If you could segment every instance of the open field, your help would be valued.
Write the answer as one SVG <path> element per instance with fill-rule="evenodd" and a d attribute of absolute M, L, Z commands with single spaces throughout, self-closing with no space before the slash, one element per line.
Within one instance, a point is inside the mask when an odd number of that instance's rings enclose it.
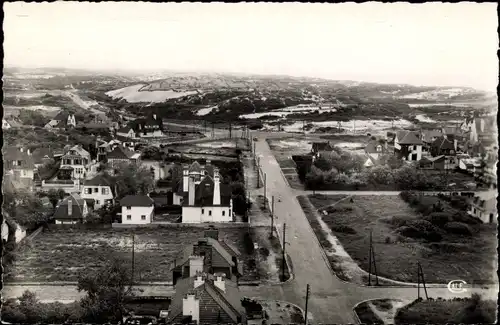
<path fill-rule="evenodd" d="M 496 225 L 484 224 L 473 226 L 474 233 L 470 236 L 456 235 L 442 231 L 442 241 L 429 242 L 402 236 L 394 230 L 391 224 L 396 219 L 415 220 L 419 221 L 420 215 L 399 197 L 373 196 L 356 196 L 351 204 L 350 199 L 339 203 L 334 207 L 324 208 L 338 201 L 339 197 L 317 196 L 311 200 L 316 208 L 321 208 L 321 217 L 339 240 L 345 250 L 366 272 L 369 268 L 369 242 L 370 230 L 373 235 L 373 244 L 378 274 L 391 279 L 409 282 L 416 282 L 417 260 L 421 264 L 424 274 L 426 283 L 447 283 L 452 279 L 462 279 L 470 284 L 490 283 L 495 281 L 494 272 L 496 268 Z M 320 233 L 319 238 L 324 235 Z"/>
<path fill-rule="evenodd" d="M 200 227 L 166 227 L 160 226 L 155 228 L 101 229 L 89 229 L 53 228 L 41 233 L 30 242 L 24 243 L 18 252 L 18 257 L 14 264 L 7 268 L 3 278 L 8 281 L 38 281 L 43 282 L 66 281 L 77 281 L 78 275 L 100 267 L 104 262 L 112 257 L 122 257 L 131 268 L 132 246 L 132 235 L 135 234 L 135 274 L 137 281 L 172 281 L 172 275 L 168 267 L 177 255 L 185 246 L 203 236 L 204 229 Z M 242 281 L 255 280 L 258 276 L 255 264 L 255 253 L 247 254 L 243 239 L 248 228 L 245 226 L 240 228 L 219 228 L 219 237 L 235 247 L 241 252 L 244 274 Z M 256 233 L 260 232 L 259 227 L 254 227 Z"/>
<path fill-rule="evenodd" d="M 457 324 L 461 323 L 470 324 L 495 324 L 497 307 L 497 302 L 492 300 L 481 300 L 476 310 L 471 310 L 467 311 L 466 308 L 472 304 L 470 299 L 463 300 L 423 300 L 407 306 L 399 310 L 395 318 L 394 324 L 416 324 L 420 323 L 424 320 L 429 324 L 444 324 L 453 323 Z"/>
<path fill-rule="evenodd" d="M 107 95 L 114 99 L 123 99 L 130 103 L 138 103 L 143 102 L 156 103 L 160 103 L 172 98 L 177 98 L 195 94 L 198 92 L 196 91 L 178 91 L 171 89 L 154 89 L 149 86 L 153 85 L 139 84 L 107 92 L 106 95 Z"/>

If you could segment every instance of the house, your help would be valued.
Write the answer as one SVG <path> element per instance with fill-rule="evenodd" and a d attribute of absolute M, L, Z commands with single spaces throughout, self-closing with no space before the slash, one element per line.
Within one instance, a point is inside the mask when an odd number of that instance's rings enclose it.
<path fill-rule="evenodd" d="M 133 151 L 118 144 L 114 149 L 106 154 L 108 164 L 112 167 L 115 167 L 123 163 L 131 163 L 129 162 L 139 163 L 141 154 Z"/>
<path fill-rule="evenodd" d="M 61 128 L 76 127 L 76 120 L 75 115 L 63 110 L 59 112 L 56 116 L 45 125 L 45 128 L 49 129 L 56 128 Z"/>
<path fill-rule="evenodd" d="M 322 152 L 330 152 L 333 150 L 333 146 L 329 143 L 331 142 L 313 142 L 311 152 L 314 158 L 319 158 Z"/>
<path fill-rule="evenodd" d="M 20 122 L 13 118 L 9 119 L 2 119 L 2 129 L 5 130 L 13 128 L 18 128 L 24 126 Z"/>
<path fill-rule="evenodd" d="M 488 192 L 490 193 L 480 194 L 474 197 L 470 205 L 468 210 L 468 214 L 481 220 L 485 223 L 497 223 L 498 221 L 497 203 L 496 192 Z"/>
<path fill-rule="evenodd" d="M 170 271 L 172 271 L 174 284 L 181 278 L 187 278 L 193 275 L 196 270 L 203 272 L 216 272 L 224 274 L 226 278 L 235 280 L 243 274 L 243 266 L 240 261 L 241 253 L 231 245 L 224 241 L 219 239 L 219 233 L 216 228 L 210 227 L 204 231 L 204 237 L 193 243 L 186 246 L 179 254 L 170 266 Z"/>
<path fill-rule="evenodd" d="M 33 188 L 34 173 L 35 167 L 32 155 L 29 149 L 11 147 L 4 150 L 3 156 L 4 162 L 4 175 L 8 174 L 12 175 L 12 179 L 16 184 L 25 189 L 32 190 Z"/>
<path fill-rule="evenodd" d="M 365 155 L 366 159 L 363 165 L 365 168 L 369 168 L 375 166 L 380 165 L 380 161 L 379 161 L 378 157 L 376 158 L 371 155 L 367 154 Z"/>
<path fill-rule="evenodd" d="M 141 165 L 150 168 L 155 180 L 157 181 L 161 179 L 165 179 L 168 175 L 169 165 L 162 161 L 152 160 L 141 160 Z"/>
<path fill-rule="evenodd" d="M 423 143 L 420 136 L 419 132 L 411 131 L 397 131 L 394 141 L 394 150 L 396 155 L 401 159 L 408 161 L 419 161 L 422 157 L 422 149 Z"/>
<path fill-rule="evenodd" d="M 442 155 L 434 157 L 430 156 L 424 156 L 419 162 L 419 168 L 422 169 L 443 170 L 445 170 L 445 165 L 446 157 L 443 155 Z"/>
<path fill-rule="evenodd" d="M 388 151 L 388 146 L 386 141 L 382 140 L 369 139 L 371 140 L 368 143 L 365 148 L 365 153 L 369 156 L 375 159 L 377 159 L 382 155 L 386 154 Z"/>
<path fill-rule="evenodd" d="M 119 128 L 116 132 L 116 135 L 121 137 L 128 138 L 135 138 L 136 136 L 136 134 L 132 127 L 128 126 L 124 126 L 126 127 Z"/>
<path fill-rule="evenodd" d="M 453 169 L 457 167 L 458 162 L 456 157 L 457 153 L 457 140 L 452 136 L 441 136 L 436 139 L 431 145 L 430 149 L 430 153 L 432 157 L 445 157 L 445 162 L 444 169 Z"/>
<path fill-rule="evenodd" d="M 441 129 L 431 129 L 429 130 L 423 130 L 421 131 L 422 139 L 422 145 L 423 143 L 422 150 L 422 155 L 426 155 L 430 154 L 430 151 L 432 143 L 439 137 L 443 135 Z"/>
<path fill-rule="evenodd" d="M 88 209 L 87 202 L 77 194 L 73 193 L 68 196 L 61 201 L 55 209 L 54 218 L 56 224 L 74 224 L 81 223 L 85 222 L 87 216 L 89 212 Z"/>
<path fill-rule="evenodd" d="M 173 193 L 173 205 L 182 205 L 184 198 L 189 191 L 189 173 L 197 173 L 197 170 L 200 169 L 203 175 L 209 175 L 213 177 L 214 166 L 212 165 L 210 160 L 207 160 L 205 166 L 200 165 L 199 163 L 195 161 L 190 165 L 183 165 L 183 176 L 176 183 L 176 180 L 172 180 L 175 182 L 172 187 Z"/>
<path fill-rule="evenodd" d="M 193 268 L 191 272 L 192 276 L 181 280 L 175 285 L 175 293 L 172 297 L 172 302 L 169 308 L 165 324 L 247 324 L 247 320 L 245 308 L 242 305 L 243 296 L 234 282 L 217 273 L 212 274 L 200 272 L 198 268 Z"/>
<path fill-rule="evenodd" d="M 84 182 L 81 193 L 81 197 L 89 203 L 90 200 L 93 205 L 93 209 L 99 209 L 106 205 L 113 204 L 114 200 L 114 194 L 113 196 L 112 186 L 108 180 L 102 175 L 98 175 L 93 178 Z"/>
<path fill-rule="evenodd" d="M 66 171 L 70 174 L 70 178 L 75 179 L 84 179 L 89 171 L 89 166 L 91 162 L 91 157 L 89 152 L 83 149 L 81 145 L 76 145 L 66 149 L 65 152 L 61 158 L 60 170 Z"/>
<path fill-rule="evenodd" d="M 132 126 L 134 130 L 138 136 L 143 138 L 154 137 L 159 137 L 163 136 L 163 124 L 162 120 L 156 116 L 156 113 L 145 118 L 138 119 L 132 122 Z"/>
<path fill-rule="evenodd" d="M 219 171 L 217 168 L 210 165 L 203 167 L 196 161 L 183 171 L 182 188 L 182 223 L 189 223 L 216 222 L 229 222 L 233 221 L 233 214 L 231 192 L 228 185 L 221 183 Z M 180 193 L 181 188 L 179 185 L 176 196 Z M 174 204 L 178 202 L 176 197 L 176 201 Z"/>
<path fill-rule="evenodd" d="M 149 196 L 143 195 L 128 195 L 120 200 L 122 224 L 150 224 L 153 220 L 154 202 Z"/>
<path fill-rule="evenodd" d="M 96 141 L 97 155 L 97 161 L 106 161 L 107 159 L 107 154 L 115 149 L 116 147 L 121 145 L 122 143 L 120 140 L 114 139 L 108 142 L 99 139 Z"/>

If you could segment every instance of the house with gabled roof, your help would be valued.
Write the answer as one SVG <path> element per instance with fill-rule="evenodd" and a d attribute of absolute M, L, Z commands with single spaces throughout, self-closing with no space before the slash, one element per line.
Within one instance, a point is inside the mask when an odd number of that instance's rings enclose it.
<path fill-rule="evenodd" d="M 35 167 L 31 151 L 22 147 L 18 148 L 14 147 L 4 148 L 3 156 L 4 162 L 4 175 L 9 174 L 12 176 L 12 180 L 17 185 L 15 186 L 31 190 L 33 189 L 34 173 Z"/>
<path fill-rule="evenodd" d="M 56 116 L 45 125 L 45 128 L 49 129 L 56 128 L 63 128 L 76 127 L 76 120 L 75 115 L 68 112 L 69 111 L 61 110 Z"/>
<path fill-rule="evenodd" d="M 243 296 L 238 287 L 234 282 L 217 273 L 211 274 L 198 271 L 191 277 L 180 280 L 175 286 L 175 293 L 172 298 L 172 303 L 169 307 L 169 311 L 166 321 L 167 324 L 185 324 L 189 323 L 198 324 L 247 324 L 247 320 L 245 308 L 242 305 Z"/>
<path fill-rule="evenodd" d="M 184 169 L 183 174 L 183 187 L 182 212 L 182 223 L 189 223 L 216 222 L 233 222 L 233 211 L 231 191 L 228 185 L 221 182 L 221 178 L 218 168 L 214 167 L 212 172 L 205 167 L 202 167 L 196 160 L 188 169 Z M 185 187 L 187 184 L 187 191 L 184 191 Z"/>
<path fill-rule="evenodd" d="M 114 200 L 113 186 L 110 182 L 108 178 L 101 174 L 99 174 L 93 178 L 85 181 L 82 188 L 81 195 L 82 198 L 87 201 L 88 204 L 93 206 L 94 209 L 99 209 L 104 206 L 113 204 Z"/>
<path fill-rule="evenodd" d="M 57 206 L 53 217 L 56 224 L 71 224 L 84 223 L 88 214 L 88 207 L 86 201 L 77 194 L 76 193 L 72 193 L 61 201 Z"/>
<path fill-rule="evenodd" d="M 496 191 L 491 192 L 478 194 L 472 200 L 467 213 L 481 220 L 485 223 L 497 223 L 498 219 Z"/>
<path fill-rule="evenodd" d="M 61 161 L 60 170 L 67 170 L 71 175 L 71 179 L 84 179 L 89 171 L 89 167 L 91 162 L 91 157 L 89 152 L 84 149 L 81 145 L 76 145 L 65 149 L 65 154 L 61 157 Z"/>
<path fill-rule="evenodd" d="M 241 254 L 235 247 L 225 241 L 220 239 L 218 229 L 210 227 L 204 231 L 204 237 L 188 245 L 184 248 L 170 265 L 170 269 L 173 273 L 174 285 L 178 279 L 192 276 L 195 269 L 203 272 L 216 272 L 225 274 L 226 278 L 234 280 L 243 275 L 243 266 L 240 260 Z"/>
<path fill-rule="evenodd" d="M 108 163 L 111 167 L 115 167 L 122 163 L 131 163 L 129 162 L 139 163 L 141 154 L 133 151 L 120 145 L 118 145 L 111 151 L 106 154 L 106 158 Z"/>
<path fill-rule="evenodd" d="M 397 156 L 401 159 L 408 161 L 419 161 L 422 157 L 422 148 L 423 144 L 420 133 L 415 131 L 409 131 L 405 130 L 396 132 L 394 143 L 394 151 Z"/>
<path fill-rule="evenodd" d="M 452 169 L 456 168 L 458 163 L 457 156 L 457 141 L 451 136 L 439 136 L 431 145 L 430 152 L 432 157 L 444 157 L 444 169 Z"/>
<path fill-rule="evenodd" d="M 127 195 L 120 200 L 122 224 L 148 224 L 153 221 L 154 207 L 154 202 L 149 196 L 145 195 Z"/>
<path fill-rule="evenodd" d="M 207 175 L 213 177 L 214 173 L 214 166 L 212 165 L 210 160 L 206 160 L 206 164 L 202 165 L 196 161 L 189 165 L 183 165 L 183 177 L 178 180 L 173 180 L 176 182 L 172 184 L 173 198 L 173 205 L 180 205 L 184 202 L 184 198 L 189 191 L 189 174 L 199 174 L 201 178 Z"/>
<path fill-rule="evenodd" d="M 127 138 L 135 138 L 136 136 L 136 134 L 133 128 L 129 126 L 119 128 L 116 132 L 116 135 L 122 137 L 129 139 Z"/>

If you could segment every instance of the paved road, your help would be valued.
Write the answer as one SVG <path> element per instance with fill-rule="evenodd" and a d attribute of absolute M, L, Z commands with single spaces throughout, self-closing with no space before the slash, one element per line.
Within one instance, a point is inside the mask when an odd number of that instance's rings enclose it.
<path fill-rule="evenodd" d="M 282 175 L 278 164 L 265 139 L 260 138 L 256 145 L 257 155 L 262 156 L 260 160 L 262 171 L 267 174 L 267 188 L 266 195 L 270 201 L 273 195 L 281 198 L 281 202 L 275 203 L 275 213 L 278 222 L 277 226 L 281 231 L 283 222 L 286 223 L 287 252 L 293 262 L 295 278 L 290 282 L 281 286 L 252 288 L 245 288 L 246 293 L 257 297 L 278 299 L 291 302 L 304 307 L 306 285 L 310 284 L 312 293 L 308 308 L 314 317 L 314 323 L 356 323 L 352 310 L 353 306 L 362 300 L 380 298 L 396 298 L 412 300 L 417 297 L 417 288 L 361 287 L 351 283 L 343 282 L 333 275 L 322 249 L 297 200 L 295 191 L 289 187 Z M 440 297 L 447 298 L 469 296 L 473 292 L 479 292 L 483 295 L 493 298 L 497 296 L 498 286 L 485 290 L 478 288 L 470 289 L 464 294 L 453 294 L 446 288 L 431 288 L 427 290 L 430 297 Z M 390 195 L 398 195 L 398 191 L 384 192 L 336 192 L 328 191 L 327 194 Z M 424 295 L 423 289 L 420 296 Z"/>

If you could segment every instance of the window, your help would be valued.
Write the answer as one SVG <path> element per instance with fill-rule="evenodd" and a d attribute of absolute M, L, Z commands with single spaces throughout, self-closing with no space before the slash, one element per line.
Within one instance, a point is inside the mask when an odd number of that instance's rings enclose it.
<path fill-rule="evenodd" d="M 17 166 L 21 166 L 22 165 L 22 161 L 20 160 L 17 161 Z"/>
<path fill-rule="evenodd" d="M 213 215 L 212 214 L 212 211 L 210 209 L 209 211 L 209 216 Z"/>
<path fill-rule="evenodd" d="M 131 215 L 127 215 L 127 220 L 131 220 Z"/>
<path fill-rule="evenodd" d="M 203 210 L 202 208 L 201 213 L 204 214 L 204 209 Z"/>
<path fill-rule="evenodd" d="M 376 147 L 376 151 L 379 152 L 383 151 L 382 150 L 382 148 L 380 145 Z"/>
<path fill-rule="evenodd" d="M 94 189 L 94 193 L 98 193 L 99 192 L 99 188 L 97 187 L 95 188 Z"/>
<path fill-rule="evenodd" d="M 109 189 L 107 188 L 102 188 L 101 192 L 104 196 L 105 195 L 109 194 Z"/>
<path fill-rule="evenodd" d="M 99 202 L 101 201 L 97 200 L 94 202 L 98 205 L 101 203 Z"/>
<path fill-rule="evenodd" d="M 146 215 L 141 215 L 141 220 L 146 220 Z"/>
<path fill-rule="evenodd" d="M 222 213 L 222 216 L 225 216 L 225 211 L 223 209 Z"/>
<path fill-rule="evenodd" d="M 127 206 L 126 208 L 127 210 L 131 210 L 131 206 Z"/>

